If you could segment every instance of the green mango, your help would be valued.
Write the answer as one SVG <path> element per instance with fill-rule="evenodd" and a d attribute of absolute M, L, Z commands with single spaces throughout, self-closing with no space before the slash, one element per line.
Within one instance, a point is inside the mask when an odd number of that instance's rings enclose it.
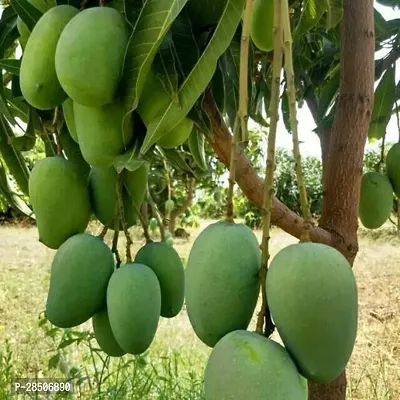
<path fill-rule="evenodd" d="M 107 311 L 103 310 L 93 315 L 92 320 L 92 324 L 96 340 L 102 350 L 108 355 L 112 357 L 120 357 L 127 353 L 118 345 L 112 332 Z"/>
<path fill-rule="evenodd" d="M 86 233 L 82 233 L 72 237 L 62 244 L 56 253 L 51 266 L 50 284 L 46 306 L 46 316 L 51 323 L 58 327 L 69 328 L 77 326 L 85 322 L 102 309 L 106 303 L 107 286 L 114 269 L 114 261 L 112 252 L 106 244 L 99 238 Z"/>
<path fill-rule="evenodd" d="M 229 332 L 240 329 L 247 329 L 250 322 L 258 299 L 260 286 L 259 279 L 259 272 L 261 261 L 261 254 L 256 236 L 246 225 L 221 221 L 210 225 L 199 234 L 194 243 L 189 256 L 185 273 L 185 292 L 187 312 L 194 331 L 201 341 L 213 348 L 217 342 Z"/>
<path fill-rule="evenodd" d="M 56 71 L 61 85 L 70 98 L 75 102 L 88 107 L 100 107 L 113 101 L 121 77 L 126 49 L 130 34 L 128 26 L 122 14 L 113 8 L 105 7 L 93 7 L 81 11 L 65 28 L 58 43 L 55 58 Z"/>
<path fill-rule="evenodd" d="M 386 170 L 390 181 L 393 188 L 393 190 L 397 197 L 400 197 L 400 143 L 395 143 L 390 149 L 387 154 L 386 159 Z"/>
<path fill-rule="evenodd" d="M 250 35 L 252 40 L 257 47 L 261 50 L 267 52 L 272 51 L 274 47 L 273 33 L 274 13 L 274 1 L 270 0 L 254 0 L 251 23 L 251 28 Z"/>
<path fill-rule="evenodd" d="M 93 213 L 100 222 L 111 229 L 115 229 L 115 225 L 117 214 L 118 197 L 117 196 L 117 186 L 118 174 L 112 166 L 108 168 L 92 168 L 89 175 L 89 185 L 90 195 Z M 122 194 L 122 198 L 124 206 L 124 216 L 128 228 L 134 225 L 137 219 L 135 209 L 132 204 L 133 200 L 124 188 Z M 124 176 L 129 174 L 125 170 L 122 172 Z M 122 229 L 122 224 L 120 223 L 118 228 Z"/>
<path fill-rule="evenodd" d="M 145 162 L 142 166 L 135 170 L 131 171 L 124 170 L 124 187 L 127 192 L 131 197 L 139 210 L 145 198 L 147 190 L 148 179 L 149 171 L 149 163 Z"/>
<path fill-rule="evenodd" d="M 326 245 L 317 243 L 301 243 L 288 246 L 279 252 L 272 261 L 267 274 L 266 289 L 268 303 L 273 320 L 285 346 L 295 361 L 300 373 L 309 380 L 316 383 L 330 383 L 344 370 L 353 350 L 357 332 L 358 306 L 358 299 L 356 282 L 351 266 L 344 256 L 335 249 Z"/>
<path fill-rule="evenodd" d="M 219 21 L 223 13 L 227 3 L 227 0 L 190 0 L 187 4 L 187 8 L 190 18 L 191 22 L 195 27 L 200 28 L 204 28 L 212 25 L 216 25 Z"/>
<path fill-rule="evenodd" d="M 78 142 L 78 137 L 76 131 L 75 120 L 74 113 L 73 102 L 71 99 L 67 98 L 63 103 L 62 105 L 65 123 L 71 136 L 74 140 L 77 144 Z"/>
<path fill-rule="evenodd" d="M 374 171 L 363 174 L 361 182 L 359 210 L 359 216 L 362 223 L 367 229 L 375 229 L 381 227 L 389 218 L 392 210 L 393 202 L 393 190 L 389 178 L 385 175 Z"/>
<path fill-rule="evenodd" d="M 59 156 L 46 158 L 37 162 L 31 172 L 29 180 L 29 198 L 36 218 L 40 241 L 49 248 L 57 249 L 71 236 L 84 232 L 88 224 L 91 212 L 89 194 L 87 183 L 85 178 L 80 172 L 74 163 Z"/>
<path fill-rule="evenodd" d="M 51 8 L 57 5 L 56 1 L 52 0 L 47 1 L 45 0 L 28 0 L 28 2 L 34 6 L 36 8 L 43 13 L 44 13 Z M 28 39 L 30 35 L 30 31 L 29 29 L 19 16 L 17 18 L 17 28 L 19 33 L 21 37 Z"/>
<path fill-rule="evenodd" d="M 122 266 L 114 272 L 109 282 L 107 290 L 107 307 L 111 328 L 115 338 L 120 347 L 127 353 L 138 355 L 146 351 L 150 346 L 156 333 L 160 316 L 161 306 L 161 294 L 160 285 L 154 272 L 148 267 L 142 264 L 130 263 Z"/>
<path fill-rule="evenodd" d="M 308 394 L 307 381 L 299 374 L 295 364 L 286 350 L 279 344 L 257 333 L 243 330 L 237 330 L 226 335 L 218 342 L 212 351 L 205 370 L 204 383 L 205 400 L 242 400 L 246 399 L 259 400 L 308 400 Z"/>
<path fill-rule="evenodd" d="M 147 127 L 158 117 L 162 115 L 169 105 L 171 101 L 170 95 L 165 89 L 160 81 L 156 76 L 153 71 L 150 70 L 140 98 L 137 110 L 139 115 Z M 167 133 L 158 140 L 157 144 L 163 148 L 174 148 L 184 143 L 188 139 L 193 128 L 193 121 L 188 118 L 184 118 L 173 130 Z"/>
<path fill-rule="evenodd" d="M 133 125 L 130 119 L 127 129 L 123 130 L 122 126 L 125 113 L 123 104 L 120 102 L 114 102 L 98 108 L 87 107 L 74 102 L 73 109 L 74 109 L 75 125 L 77 135 L 80 147 L 84 158 L 91 166 L 99 168 L 111 166 L 115 158 L 126 151 L 133 137 Z"/>
<path fill-rule="evenodd" d="M 184 300 L 184 270 L 182 262 L 177 252 L 165 242 L 150 242 L 141 248 L 136 255 L 134 262 L 148 266 L 154 271 L 159 281 L 161 289 L 161 316 L 167 318 L 172 318 L 179 314 L 182 308 Z"/>
<path fill-rule="evenodd" d="M 61 104 L 67 97 L 58 80 L 55 68 L 55 57 L 56 47 L 61 33 L 70 20 L 79 12 L 76 8 L 68 5 L 61 5 L 52 8 L 41 17 L 35 26 L 26 45 L 23 56 L 20 69 L 20 84 L 22 95 L 29 104 L 38 109 L 45 110 L 50 110 Z"/>
<path fill-rule="evenodd" d="M 74 140 L 65 126 L 63 126 L 60 133 L 59 137 L 60 143 L 65 154 L 68 160 L 75 164 L 79 170 L 82 176 L 83 177 L 87 178 L 90 171 L 90 167 L 83 157 L 80 149 L 78 144 Z"/>

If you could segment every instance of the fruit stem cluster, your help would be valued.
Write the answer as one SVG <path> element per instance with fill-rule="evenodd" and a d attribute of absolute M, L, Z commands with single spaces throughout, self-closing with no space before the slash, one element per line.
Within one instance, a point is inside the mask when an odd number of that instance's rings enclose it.
<path fill-rule="evenodd" d="M 226 219 L 231 222 L 234 222 L 233 217 L 233 196 L 235 181 L 237 156 L 239 137 L 240 135 L 243 141 L 247 141 L 248 137 L 247 123 L 248 119 L 248 67 L 251 20 L 253 8 L 253 0 L 247 0 L 244 12 L 241 41 L 240 60 L 239 93 L 239 105 L 235 121 L 233 135 L 231 145 L 231 150 L 229 174 L 229 184 L 227 196 L 227 202 Z"/>
<path fill-rule="evenodd" d="M 275 151 L 277 126 L 279 118 L 279 108 L 280 82 L 283 58 L 283 33 L 281 23 L 281 0 L 274 0 L 274 16 L 273 33 L 274 47 L 273 70 L 271 89 L 270 114 L 270 126 L 268 140 L 266 171 L 264 183 L 264 196 L 263 211 L 264 215 L 263 222 L 262 247 L 262 262 L 260 272 L 260 277 L 262 293 L 262 307 L 258 315 L 256 331 L 262 334 L 265 319 L 267 323 L 266 330 L 269 334 L 273 332 L 273 327 L 268 308 L 266 295 L 265 284 L 268 267 L 268 263 L 270 256 L 269 251 L 270 229 L 271 224 L 272 204 L 274 192 L 273 183 L 275 164 Z"/>
<path fill-rule="evenodd" d="M 299 143 L 298 128 L 297 114 L 294 71 L 293 64 L 292 39 L 290 23 L 288 0 L 282 0 L 281 7 L 281 12 L 283 35 L 283 41 L 285 61 L 285 68 L 287 88 L 286 90 L 288 98 L 290 123 L 293 143 L 293 150 L 295 161 L 295 167 L 300 197 L 300 201 L 302 212 L 304 219 L 304 228 L 301 237 L 301 241 L 310 241 L 311 218 L 311 214 L 304 180 Z"/>

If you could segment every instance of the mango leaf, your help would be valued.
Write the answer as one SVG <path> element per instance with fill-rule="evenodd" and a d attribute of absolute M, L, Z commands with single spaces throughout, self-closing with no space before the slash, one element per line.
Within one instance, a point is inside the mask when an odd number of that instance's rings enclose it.
<path fill-rule="evenodd" d="M 7 175 L 6 170 L 1 160 L 0 161 L 0 197 L 3 196 L 8 204 L 12 206 L 13 208 L 17 209 L 27 216 L 32 216 L 32 211 L 24 201 L 20 197 L 15 191 L 11 182 Z"/>
<path fill-rule="evenodd" d="M 181 86 L 178 93 L 179 103 L 173 101 L 164 113 L 148 126 L 148 131 L 140 152 L 143 154 L 155 143 L 163 136 L 169 132 L 185 117 L 209 84 L 216 70 L 218 60 L 222 54 L 226 51 L 234 35 L 240 20 L 244 4 L 244 0 L 229 0 L 224 10 L 222 17 L 217 26 L 209 43 L 187 78 Z"/>
<path fill-rule="evenodd" d="M 340 77 L 340 67 L 341 66 L 337 65 L 332 72 L 328 75 L 326 83 L 322 85 L 321 91 L 318 97 L 318 121 L 325 117 L 327 111 L 332 104 L 339 89 Z"/>
<path fill-rule="evenodd" d="M 188 173 L 195 177 L 196 177 L 196 175 L 185 159 L 184 154 L 175 149 L 165 149 L 159 148 L 160 152 L 164 155 L 172 166 L 177 169 L 182 171 L 183 172 Z"/>
<path fill-rule="evenodd" d="M 27 196 L 29 192 L 28 185 L 29 176 L 29 172 L 22 154 L 9 144 L 9 138 L 12 138 L 14 136 L 12 132 L 10 127 L 4 117 L 0 114 L 0 153 L 7 166 L 9 171 L 12 175 L 23 193 Z"/>
<path fill-rule="evenodd" d="M 389 122 L 395 100 L 396 89 L 395 74 L 395 70 L 392 65 L 384 74 L 375 91 L 374 100 L 374 107 L 371 118 L 371 122 L 368 134 L 369 139 L 381 139 L 385 134 L 386 126 Z"/>
<path fill-rule="evenodd" d="M 223 73 L 220 62 L 218 62 L 217 68 L 211 82 L 211 88 L 213 96 L 217 105 L 222 114 L 224 111 L 226 98 L 225 100 L 225 93 Z"/>
<path fill-rule="evenodd" d="M 208 168 L 205 156 L 205 139 L 204 135 L 195 128 L 192 132 L 188 140 L 188 146 L 191 154 L 194 161 L 201 170 L 206 171 L 208 170 Z"/>
<path fill-rule="evenodd" d="M 286 129 L 289 133 L 292 133 L 291 125 L 290 123 L 290 119 L 289 102 L 286 90 L 285 91 L 282 96 L 281 109 L 283 117 L 283 121 Z"/>
<path fill-rule="evenodd" d="M 36 142 L 36 134 L 35 129 L 38 123 L 38 117 L 36 111 L 33 107 L 29 106 L 28 111 L 28 121 L 26 130 L 24 135 L 18 137 L 14 137 L 9 139 L 16 150 L 23 151 L 29 151 L 35 146 Z"/>
<path fill-rule="evenodd" d="M 12 46 L 19 35 L 16 25 L 17 15 L 14 10 L 11 6 L 5 8 L 2 14 L 0 21 L 0 58 L 4 58 L 8 49 Z"/>
<path fill-rule="evenodd" d="M 123 75 L 121 80 L 123 93 L 122 93 L 127 113 L 126 119 L 131 112 L 137 108 L 138 102 L 147 76 L 152 64 L 157 51 L 173 22 L 187 2 L 187 0 L 149 0 L 145 1 L 133 0 L 125 0 L 125 6 L 126 18 L 133 28 L 133 32 L 130 38 L 125 56 Z"/>
<path fill-rule="evenodd" d="M 6 70 L 5 71 L 15 75 L 19 75 L 21 60 L 13 59 L 4 59 L 0 60 L 0 69 Z"/>
<path fill-rule="evenodd" d="M 26 25 L 31 32 L 34 27 L 43 14 L 42 12 L 35 7 L 27 0 L 10 0 L 10 2 L 15 11 L 22 20 Z"/>
<path fill-rule="evenodd" d="M 189 118 L 192 119 L 200 131 L 201 131 L 210 137 L 211 137 L 213 133 L 211 121 L 208 115 L 204 110 L 202 106 L 203 96 L 202 95 L 200 99 L 199 100 L 195 105 L 190 111 L 188 115 Z"/>
<path fill-rule="evenodd" d="M 57 5 L 69 5 L 74 7 L 78 9 L 82 8 L 81 7 L 81 1 L 79 0 L 57 0 Z"/>
<path fill-rule="evenodd" d="M 341 21 L 343 17 L 343 0 L 324 0 L 327 4 L 327 17 L 326 26 L 327 30 L 330 30 L 336 27 Z"/>

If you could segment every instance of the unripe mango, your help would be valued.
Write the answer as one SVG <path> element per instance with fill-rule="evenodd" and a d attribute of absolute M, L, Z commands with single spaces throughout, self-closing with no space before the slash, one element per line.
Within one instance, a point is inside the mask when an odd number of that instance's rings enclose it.
<path fill-rule="evenodd" d="M 68 328 L 80 325 L 88 320 L 96 313 L 102 309 L 106 303 L 106 294 L 108 282 L 114 270 L 113 254 L 109 248 L 100 238 L 85 233 L 76 235 L 68 239 L 58 250 L 53 260 L 51 270 L 49 291 L 46 306 L 46 316 L 52 324 L 62 328 Z"/>
<path fill-rule="evenodd" d="M 259 400 L 307 400 L 308 396 L 307 382 L 298 372 L 296 366 L 287 351 L 279 344 L 257 333 L 241 330 L 237 330 L 226 335 L 217 343 L 210 356 L 205 371 L 204 384 L 205 400 L 242 400 L 246 399 Z"/>
<path fill-rule="evenodd" d="M 381 227 L 388 219 L 391 213 L 393 204 L 393 189 L 387 176 L 378 172 L 371 171 L 364 174 L 361 181 L 359 212 L 359 216 L 362 223 L 367 229 L 375 229 Z"/>
<path fill-rule="evenodd" d="M 39 240 L 49 248 L 56 249 L 71 236 L 84 232 L 88 224 L 91 212 L 89 194 L 87 183 L 85 177 L 81 175 L 74 163 L 58 156 L 44 159 L 37 162 L 31 172 L 29 182 L 29 195 L 31 204 L 36 217 L 37 225 L 39 233 Z"/>
<path fill-rule="evenodd" d="M 55 54 L 58 41 L 62 31 L 67 24 L 78 12 L 77 8 L 67 5 L 60 5 L 51 9 L 42 16 L 35 26 L 30 36 L 25 48 L 21 64 L 20 73 L 20 85 L 23 96 L 29 104 L 38 109 L 47 110 L 52 109 L 61 104 L 67 97 L 58 80 L 55 68 Z"/>
<path fill-rule="evenodd" d="M 259 293 L 259 272 L 261 260 L 261 254 L 256 236 L 246 225 L 221 221 L 210 225 L 196 238 L 190 253 L 185 273 L 185 289 L 186 305 L 189 318 L 196 335 L 208 346 L 213 347 L 223 336 L 237 329 L 246 329 L 250 322 L 255 308 Z"/>
<path fill-rule="evenodd" d="M 55 0 L 50 0 L 49 1 L 43 0 L 29 0 L 27 1 L 31 4 L 37 9 L 43 13 L 44 13 L 49 9 L 57 5 Z M 18 15 L 17 20 L 17 28 L 19 33 L 21 37 L 28 39 L 30 35 L 30 31 L 29 29 L 20 17 Z"/>
<path fill-rule="evenodd" d="M 154 73 L 150 70 L 147 77 L 146 82 L 141 95 L 137 111 L 147 127 L 158 117 L 161 116 L 171 102 L 170 96 Z M 161 137 L 157 143 L 160 147 L 167 148 L 174 148 L 184 143 L 188 139 L 193 128 L 193 121 L 186 117 L 171 131 Z"/>
<path fill-rule="evenodd" d="M 106 7 L 93 7 L 81 11 L 65 28 L 58 43 L 55 58 L 56 71 L 61 85 L 70 98 L 75 102 L 88 107 L 99 107 L 112 102 L 122 74 L 124 58 L 129 36 L 129 29 L 121 13 L 112 8 Z"/>
<path fill-rule="evenodd" d="M 122 102 L 116 102 L 108 104 L 99 108 L 87 107 L 74 102 L 74 109 L 75 125 L 79 143 L 82 153 L 85 159 L 91 166 L 100 168 L 111 166 L 115 158 L 126 150 L 133 136 L 133 127 L 131 120 L 126 130 L 122 129 L 123 119 L 125 114 Z"/>
<path fill-rule="evenodd" d="M 170 246 L 166 243 L 162 242 L 150 242 L 141 248 L 136 255 L 134 262 L 146 265 L 154 271 L 159 281 L 161 289 L 161 316 L 167 318 L 173 318 L 181 311 L 184 300 L 184 270 L 182 262 L 177 252 Z"/>
<path fill-rule="evenodd" d="M 107 311 L 103 310 L 95 314 L 92 318 L 92 323 L 95 337 L 97 342 L 102 350 L 108 355 L 112 357 L 120 357 L 126 354 L 121 348 L 116 341 L 114 336 L 112 332 Z"/>
<path fill-rule="evenodd" d="M 153 341 L 158 325 L 161 308 L 161 292 L 158 280 L 154 272 L 148 267 L 142 264 L 130 263 L 122 266 L 114 272 L 109 282 L 107 290 L 107 307 L 111 329 L 118 344 L 125 352 L 138 355 L 146 351 Z"/>
<path fill-rule="evenodd" d="M 111 229 L 115 229 L 115 225 L 117 214 L 118 199 L 117 194 L 117 185 L 118 175 L 116 171 L 112 166 L 107 168 L 92 168 L 89 175 L 89 183 L 90 195 L 93 212 L 99 221 Z M 133 199 L 124 188 L 122 194 L 122 198 L 124 206 L 124 217 L 128 228 L 132 226 L 136 223 L 136 213 L 133 204 Z M 129 172 L 124 170 L 122 174 Z M 122 230 L 122 224 L 118 225 Z"/>
<path fill-rule="evenodd" d="M 75 120 L 74 113 L 73 102 L 71 99 L 67 98 L 62 104 L 63 112 L 65 123 L 71 136 L 74 140 L 77 144 L 78 142 L 78 137 L 76 131 Z"/>
<path fill-rule="evenodd" d="M 255 45 L 261 50 L 267 52 L 272 51 L 274 47 L 273 38 L 274 7 L 274 0 L 254 0 L 253 7 L 252 17 L 251 22 L 251 38 Z"/>
<path fill-rule="evenodd" d="M 387 154 L 386 159 L 386 170 L 394 192 L 398 198 L 400 195 L 400 143 L 397 143 L 392 146 Z"/>
<path fill-rule="evenodd" d="M 284 345 L 295 361 L 301 374 L 312 382 L 321 383 L 330 383 L 344 370 L 353 350 L 357 331 L 358 305 L 357 286 L 350 264 L 342 254 L 332 247 L 317 243 L 301 243 L 288 246 L 279 252 L 272 261 L 269 268 L 266 283 L 266 293 L 271 314 Z"/>

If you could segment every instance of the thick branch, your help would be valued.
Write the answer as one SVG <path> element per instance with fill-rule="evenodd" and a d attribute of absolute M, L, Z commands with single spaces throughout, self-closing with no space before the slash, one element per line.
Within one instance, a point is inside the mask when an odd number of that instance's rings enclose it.
<path fill-rule="evenodd" d="M 208 138 L 213 149 L 220 160 L 225 166 L 229 166 L 230 160 L 231 134 L 221 117 L 210 92 L 207 92 L 204 104 L 204 108 L 208 115 L 211 121 L 213 129 L 213 136 Z M 237 166 L 235 178 L 239 186 L 249 200 L 261 209 L 263 204 L 263 181 L 255 172 L 248 159 L 244 154 L 238 153 Z M 274 196 L 271 223 L 277 226 L 295 237 L 300 238 L 304 222 L 302 218 L 288 208 Z M 310 236 L 312 241 L 328 244 L 332 244 L 332 238 L 330 233 L 325 230 L 315 226 L 311 231 Z"/>
<path fill-rule="evenodd" d="M 338 242 L 335 246 L 353 263 L 358 249 L 357 235 L 358 221 L 358 209 L 364 150 L 373 106 L 374 84 L 374 52 L 375 48 L 373 0 L 344 0 L 344 19 L 342 25 L 341 37 L 346 39 L 341 41 L 340 87 L 337 110 L 331 131 L 329 147 L 329 157 L 327 161 L 324 182 L 324 198 L 320 225 L 334 234 Z"/>

